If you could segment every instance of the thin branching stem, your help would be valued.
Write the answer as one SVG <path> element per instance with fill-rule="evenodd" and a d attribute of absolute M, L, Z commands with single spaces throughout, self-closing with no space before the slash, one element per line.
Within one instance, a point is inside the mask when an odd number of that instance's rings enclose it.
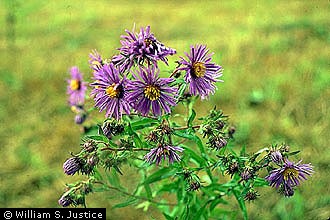
<path fill-rule="evenodd" d="M 111 151 L 127 151 L 125 150 L 130 151 L 150 151 L 150 149 L 148 148 L 117 148 L 105 147 L 107 148 L 102 148 L 101 151 L 108 151 L 106 150 Z"/>
<path fill-rule="evenodd" d="M 174 129 L 172 130 L 184 130 L 189 128 L 191 127 L 185 126 L 183 127 L 172 128 Z M 192 126 L 191 128 L 196 129 L 196 128 L 200 128 L 202 126 L 200 125 L 194 125 L 196 126 Z"/>
<path fill-rule="evenodd" d="M 96 181 L 93 183 L 97 183 L 101 184 L 109 189 L 114 190 L 128 196 L 138 199 L 146 201 L 153 203 L 157 205 L 172 206 L 176 206 L 179 204 L 173 203 L 165 203 L 156 201 L 152 199 L 141 196 L 135 195 L 127 192 L 123 190 L 113 186 L 111 186 L 100 181 Z"/>

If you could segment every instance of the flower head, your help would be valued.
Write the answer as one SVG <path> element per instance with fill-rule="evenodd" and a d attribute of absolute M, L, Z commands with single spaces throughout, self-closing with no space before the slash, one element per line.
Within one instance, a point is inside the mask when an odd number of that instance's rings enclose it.
<path fill-rule="evenodd" d="M 137 72 L 139 77 L 133 73 L 134 81 L 130 81 L 127 85 L 127 89 L 129 93 L 129 100 L 132 105 L 132 107 L 143 115 L 147 115 L 152 109 L 152 113 L 156 116 L 160 116 L 162 113 L 162 109 L 167 113 L 171 112 L 170 106 L 176 106 L 176 100 L 177 88 L 170 87 L 169 84 L 174 81 L 174 79 L 168 78 L 159 78 L 158 75 L 159 70 L 152 66 L 148 67 L 140 67 Z"/>
<path fill-rule="evenodd" d="M 72 67 L 70 71 L 71 75 L 71 79 L 67 80 L 68 84 L 67 89 L 67 93 L 69 96 L 69 104 L 72 106 L 77 105 L 75 106 L 83 105 L 84 103 L 85 97 L 85 93 L 87 89 L 86 82 L 83 82 L 82 74 L 79 71 L 78 67 L 74 66 L 75 67 Z"/>
<path fill-rule="evenodd" d="M 178 156 L 177 152 L 182 152 L 184 149 L 180 147 L 176 146 L 171 146 L 169 145 L 165 146 L 161 145 L 155 148 L 152 148 L 148 154 L 146 154 L 144 158 L 145 158 L 147 162 L 151 163 L 155 162 L 158 166 L 163 158 L 163 160 L 166 160 L 166 156 L 168 159 L 170 164 L 176 161 L 180 161 L 181 160 L 179 154 Z"/>
<path fill-rule="evenodd" d="M 185 53 L 188 59 L 181 57 L 181 60 L 179 62 L 182 66 L 176 70 L 181 70 L 186 71 L 185 80 L 189 85 L 189 92 L 193 95 L 200 94 L 202 99 L 207 98 L 209 94 L 213 94 L 216 88 L 215 83 L 219 81 L 222 82 L 222 80 L 217 79 L 222 76 L 222 67 L 214 63 L 211 63 L 211 58 L 213 54 L 208 54 L 209 50 L 207 49 L 205 45 L 197 45 L 195 46 L 191 46 L 190 54 Z"/>
<path fill-rule="evenodd" d="M 63 167 L 64 173 L 66 173 L 68 175 L 73 175 L 77 172 L 82 168 L 82 165 L 81 160 L 77 157 L 72 157 L 68 159 L 64 162 Z"/>
<path fill-rule="evenodd" d="M 130 113 L 130 106 L 127 100 L 127 94 L 125 91 L 126 79 L 124 76 L 121 80 L 119 76 L 119 71 L 115 68 L 113 64 L 105 65 L 98 71 L 94 75 L 94 79 L 95 81 L 90 85 L 94 87 L 91 94 L 94 96 L 95 106 L 99 108 L 101 113 L 104 109 L 106 112 L 106 117 L 113 117 L 118 120 L 122 117 L 122 113 L 125 112 L 128 114 Z"/>
<path fill-rule="evenodd" d="M 265 179 L 269 182 L 271 186 L 278 188 L 280 187 L 284 190 L 282 190 L 286 196 L 290 196 L 293 195 L 293 187 L 300 185 L 300 181 L 306 180 L 308 175 L 309 176 L 314 172 L 312 167 L 311 164 L 301 164 L 300 165 L 301 161 L 295 164 L 295 163 L 288 160 L 289 159 L 284 159 L 284 163 L 282 167 L 271 171 L 268 176 L 267 175 Z"/>
<path fill-rule="evenodd" d="M 142 28 L 138 34 L 134 33 L 134 27 L 132 32 L 125 30 L 127 34 L 120 37 L 124 40 L 121 40 L 122 47 L 117 49 L 120 51 L 120 54 L 113 57 L 112 61 L 116 66 L 120 66 L 120 68 L 124 70 L 128 70 L 132 67 L 134 63 L 141 65 L 145 62 L 149 64 L 153 64 L 157 66 L 157 61 L 160 60 L 167 64 L 167 60 L 166 56 L 175 54 L 176 52 L 174 49 L 166 47 L 160 42 L 155 38 L 154 34 L 150 32 L 150 26 L 145 27 L 147 28 Z"/>

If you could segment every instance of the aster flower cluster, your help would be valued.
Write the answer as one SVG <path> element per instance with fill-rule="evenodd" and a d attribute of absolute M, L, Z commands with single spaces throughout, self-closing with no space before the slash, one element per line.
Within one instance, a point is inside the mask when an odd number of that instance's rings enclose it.
<path fill-rule="evenodd" d="M 219 203 L 224 203 L 223 195 L 234 195 L 243 211 L 243 216 L 247 216 L 244 201 L 252 201 L 258 198 L 257 186 L 268 185 L 275 188 L 283 195 L 289 197 L 293 195 L 296 188 L 314 172 L 312 165 L 293 162 L 289 158 L 299 151 L 291 152 L 287 144 L 268 146 L 255 153 L 248 154 L 244 145 L 238 154 L 234 148 L 236 127 L 229 123 L 229 117 L 215 107 L 205 116 L 195 118 L 200 113 L 195 106 L 196 102 L 204 102 L 216 92 L 218 83 L 222 82 L 222 67 L 214 62 L 214 54 L 203 44 L 191 45 L 189 51 L 178 57 L 176 68 L 169 71 L 163 71 L 157 62 L 162 62 L 169 67 L 169 57 L 176 55 L 177 51 L 165 45 L 151 32 L 149 25 L 135 33 L 135 28 L 131 31 L 126 30 L 126 34 L 121 36 L 121 47 L 117 48 L 118 53 L 110 58 L 105 58 L 95 49 L 89 55 L 90 76 L 91 82 L 85 82 L 78 66 L 70 69 L 71 77 L 67 82 L 68 103 L 75 114 L 75 122 L 81 126 L 83 135 L 79 153 L 72 154 L 63 164 L 63 172 L 70 176 L 80 174 L 87 176 L 88 180 L 68 185 L 58 202 L 62 207 L 70 206 L 85 205 L 85 196 L 91 192 L 113 190 L 126 196 L 131 196 L 133 203 L 138 200 L 158 205 L 155 196 L 167 192 L 177 194 L 177 203 L 185 205 L 164 216 L 184 216 L 188 219 L 198 219 L 193 213 L 203 213 L 205 219 Z M 125 178 L 125 165 L 136 168 L 142 177 L 133 194 L 128 193 L 120 183 L 117 175 L 121 175 Z M 224 184 L 219 182 L 219 172 L 230 180 Z M 185 108 L 187 112 L 176 111 L 177 105 Z M 94 109 L 101 117 L 92 118 Z M 164 185 L 153 188 L 156 182 Z M 147 208 L 144 202 L 137 206 Z M 91 101 L 93 106 L 89 108 L 87 101 Z M 268 176 L 261 176 L 266 169 Z M 200 195 L 195 191 L 201 191 Z M 191 210 L 185 210 L 189 206 Z"/>
<path fill-rule="evenodd" d="M 289 145 L 283 145 L 279 146 L 279 147 L 275 145 L 270 149 L 269 154 L 270 160 L 274 163 L 277 168 L 272 168 L 269 173 L 265 178 L 269 182 L 270 186 L 274 187 L 280 190 L 278 191 L 288 198 L 294 195 L 294 188 L 300 185 L 302 181 L 307 180 L 307 177 L 313 174 L 314 170 L 312 164 L 301 164 L 302 160 L 298 161 L 297 163 L 293 162 L 288 159 Z"/>

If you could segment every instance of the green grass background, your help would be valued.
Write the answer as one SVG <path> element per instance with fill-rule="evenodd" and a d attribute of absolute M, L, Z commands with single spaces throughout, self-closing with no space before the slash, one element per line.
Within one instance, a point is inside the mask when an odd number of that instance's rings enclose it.
<path fill-rule="evenodd" d="M 330 216 L 329 169 L 330 154 L 329 150 L 330 124 L 330 31 L 330 1 L 243 1 L 67 1 L 21 1 L 7 0 L 0 2 L 0 153 L 0 207 L 58 207 L 57 201 L 64 189 L 64 184 L 72 182 L 83 177 L 68 177 L 63 174 L 62 165 L 71 152 L 78 152 L 80 128 L 73 123 L 73 115 L 66 104 L 66 80 L 69 76 L 68 69 L 77 64 L 88 80 L 91 74 L 88 64 L 88 54 L 93 49 L 97 49 L 106 57 L 112 56 L 120 45 L 119 40 L 125 29 L 131 30 L 134 24 L 138 27 L 151 25 L 151 30 L 160 41 L 177 50 L 178 54 L 169 59 L 171 64 L 193 44 L 200 43 L 206 44 L 215 53 L 213 60 L 224 67 L 223 83 L 219 83 L 217 94 L 208 101 L 199 102 L 198 114 L 202 115 L 215 105 L 223 109 L 237 128 L 236 139 L 238 148 L 245 145 L 249 153 L 275 142 L 286 142 L 295 150 L 303 150 L 294 160 L 302 158 L 304 162 L 312 162 L 316 173 L 298 188 L 293 198 L 283 198 L 268 186 L 259 190 L 260 196 L 258 200 L 247 204 L 250 219 L 326 219 Z M 147 212 L 133 207 L 112 210 L 113 201 L 108 198 L 126 199 L 117 194 L 99 193 L 87 197 L 88 207 L 107 207 L 108 219 L 164 219 L 154 207 Z M 133 171 L 128 170 L 124 179 L 134 184 Z M 236 203 L 218 208 L 240 210 Z"/>

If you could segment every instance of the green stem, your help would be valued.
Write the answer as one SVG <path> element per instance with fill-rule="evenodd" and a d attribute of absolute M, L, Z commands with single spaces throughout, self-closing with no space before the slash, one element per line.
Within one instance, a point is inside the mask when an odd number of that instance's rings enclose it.
<path fill-rule="evenodd" d="M 179 204 L 171 203 L 166 203 L 158 202 L 154 200 L 144 197 L 135 195 L 127 192 L 118 188 L 111 186 L 109 186 L 109 185 L 99 181 L 94 181 L 94 183 L 98 183 L 101 184 L 109 189 L 114 190 L 128 196 L 138 199 L 146 201 L 153 203 L 157 205 L 176 206 Z"/>
<path fill-rule="evenodd" d="M 187 126 L 183 126 L 185 127 L 181 127 L 173 128 L 173 130 L 184 130 L 190 128 Z M 192 126 L 191 128 L 196 129 L 196 128 L 200 128 L 202 126 L 200 125 L 194 125 L 196 126 Z"/>
<path fill-rule="evenodd" d="M 148 148 L 117 148 L 105 147 L 107 148 L 102 148 L 101 151 L 107 151 L 105 150 L 114 151 L 126 151 L 124 150 L 131 151 L 150 151 L 150 149 Z"/>

